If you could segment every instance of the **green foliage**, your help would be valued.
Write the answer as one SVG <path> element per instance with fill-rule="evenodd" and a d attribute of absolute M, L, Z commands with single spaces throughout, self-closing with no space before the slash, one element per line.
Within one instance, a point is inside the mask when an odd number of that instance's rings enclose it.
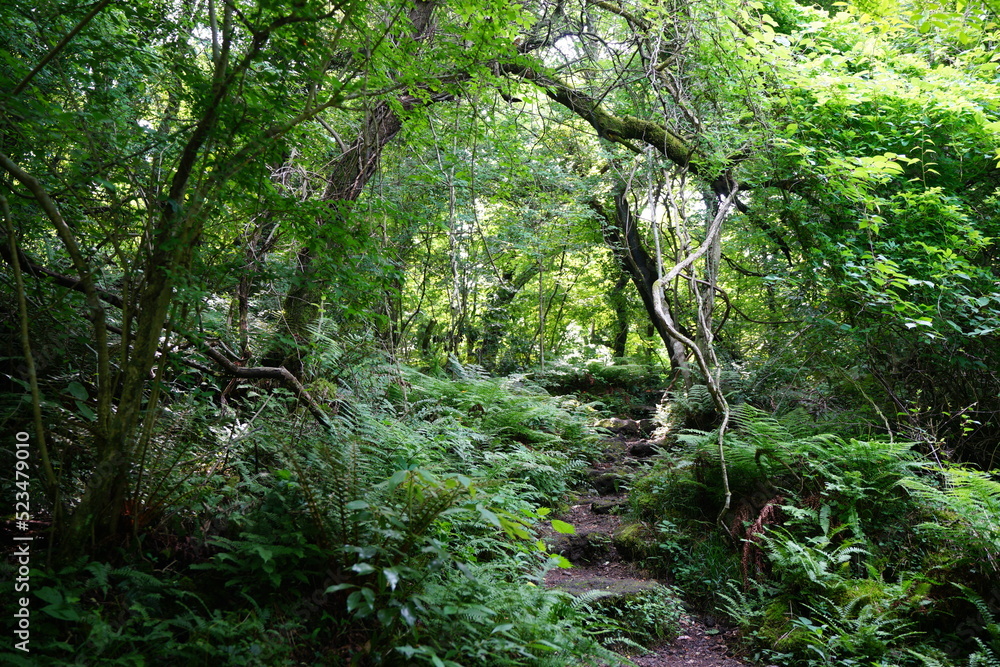
<path fill-rule="evenodd" d="M 530 376 L 532 380 L 552 393 L 577 395 L 586 400 L 596 401 L 605 411 L 622 416 L 645 416 L 642 412 L 645 407 L 658 401 L 667 381 L 667 373 L 663 368 L 629 359 L 617 359 L 612 363 L 597 361 L 584 362 L 573 359 L 562 359 L 549 364 L 543 369 L 535 369 Z"/>
<path fill-rule="evenodd" d="M 680 621 L 683 615 L 683 610 L 678 591 L 668 586 L 659 585 L 652 589 L 628 596 L 614 604 L 598 604 L 599 615 L 618 628 L 618 632 L 613 634 L 613 638 L 623 637 L 639 644 L 647 646 L 667 640 L 675 639 L 680 633 Z"/>
<path fill-rule="evenodd" d="M 981 596 L 977 595 L 973 590 L 960 584 L 956 584 L 963 593 L 967 601 L 973 604 L 981 617 L 983 629 L 982 637 L 978 636 L 972 637 L 979 649 L 969 657 L 969 667 L 975 667 L 979 665 L 986 667 L 992 667 L 1000 663 L 1000 626 L 997 622 L 994 612 Z"/>
<path fill-rule="evenodd" d="M 996 484 L 987 476 L 952 467 L 940 472 L 917 455 L 909 443 L 863 441 L 810 432 L 813 427 L 793 414 L 780 420 L 744 404 L 734 412 L 734 428 L 727 436 L 727 458 L 734 497 L 728 527 L 738 542 L 740 568 L 717 568 L 712 578 L 716 593 L 707 597 L 733 618 L 763 660 L 784 665 L 931 664 L 935 659 L 936 623 L 948 624 L 955 602 L 940 592 L 939 580 L 964 580 L 977 585 L 996 580 L 992 569 Z M 657 466 L 636 483 L 632 507 L 650 517 L 666 514 L 670 519 L 658 523 L 659 543 L 650 562 L 695 589 L 709 562 L 718 562 L 695 536 L 700 522 L 714 517 L 700 506 L 719 502 L 720 486 L 714 434 L 691 431 L 681 436 L 680 460 Z M 718 592 L 718 581 L 731 581 L 729 592 Z M 940 478 L 951 481 L 939 488 L 934 481 Z M 907 527 L 918 525 L 916 536 Z M 698 557 L 703 569 L 691 562 Z"/>
<path fill-rule="evenodd" d="M 733 499 L 723 536 L 707 537 L 723 496 L 712 432 L 720 419 L 703 385 L 674 386 L 666 425 L 695 428 L 632 484 L 632 506 L 654 540 L 636 550 L 708 605 L 722 580 L 742 579 L 741 624 L 758 603 L 759 638 L 790 661 L 838 664 L 941 659 L 920 644 L 961 605 L 948 583 L 961 583 L 988 624 L 973 665 L 998 661 L 991 610 L 976 603 L 998 580 L 1000 487 L 989 473 L 951 466 L 949 458 L 993 469 L 1000 426 L 1000 302 L 995 245 L 1000 236 L 998 36 L 996 0 L 955 4 L 770 0 L 691 4 L 467 1 L 452 3 L 276 1 L 87 3 L 41 0 L 0 10 L 0 61 L 4 278 L 0 285 L 0 421 L 14 430 L 44 429 L 30 460 L 33 518 L 52 521 L 54 572 L 37 572 L 38 645 L 80 663 L 140 664 L 161 653 L 191 664 L 338 663 L 353 649 L 356 663 L 556 664 L 604 659 L 581 624 L 588 605 L 530 585 L 549 560 L 532 533 L 599 454 L 590 421 L 599 409 L 635 415 L 678 378 L 654 360 L 662 347 L 636 286 L 648 281 L 615 246 L 600 210 L 624 181 L 635 245 L 683 255 L 679 224 L 695 229 L 718 196 L 738 184 L 738 199 L 713 262 L 670 287 L 667 304 L 680 326 L 693 330 L 693 286 L 704 279 L 716 304 L 713 328 L 736 426 L 725 441 Z M 656 633 L 669 605 L 658 596 L 629 611 Z M 304 404 L 328 415 L 322 428 L 304 420 Z M 485 369 L 527 370 L 531 374 L 493 380 Z M 13 325 L 26 298 L 26 334 Z M 13 250 L 26 288 L 15 288 Z"/>
<path fill-rule="evenodd" d="M 291 403 L 279 394 L 261 395 L 251 386 L 242 391 L 239 405 L 252 419 L 211 423 L 207 406 L 172 410 L 154 442 L 185 451 L 200 437 L 223 445 L 213 456 L 205 452 L 178 464 L 176 473 L 191 492 L 162 496 L 163 511 L 173 515 L 150 540 L 160 548 L 148 570 L 87 563 L 50 576 L 37 572 L 37 601 L 45 622 L 38 626 L 39 652 L 139 665 L 160 645 L 194 665 L 218 660 L 230 664 L 291 664 L 301 659 L 337 660 L 327 647 L 355 644 L 354 659 L 359 664 L 431 664 L 560 665 L 573 658 L 582 664 L 618 664 L 585 626 L 590 614 L 566 596 L 538 586 L 543 571 L 557 564 L 534 534 L 534 527 L 551 513 L 538 502 L 557 503 L 578 473 L 596 441 L 584 419 L 592 412 L 516 380 L 493 380 L 472 369 L 457 380 L 434 379 L 407 369 L 390 370 L 371 358 L 350 373 L 341 372 L 322 398 L 335 408 L 329 432 L 303 424 L 294 438 L 286 430 Z M 329 374 L 322 370 L 340 351 L 321 351 L 312 358 L 319 374 L 311 386 L 321 389 Z M 196 523 L 206 537 L 198 543 L 174 539 L 168 530 L 186 530 Z M 572 529 L 553 520 L 556 530 Z"/>
<path fill-rule="evenodd" d="M 550 398 L 544 391 L 521 380 L 506 380 L 464 378 L 454 381 L 439 379 L 405 369 L 404 374 L 409 384 L 407 409 L 418 419 L 430 425 L 420 427 L 429 431 L 446 428 L 474 431 L 477 435 L 473 438 L 465 436 L 449 443 L 449 453 L 455 456 L 465 470 L 488 479 L 523 482 L 533 491 L 533 498 L 540 502 L 562 496 L 585 465 L 582 457 L 594 447 L 596 436 L 584 420 L 594 412 L 569 398 Z"/>
<path fill-rule="evenodd" d="M 903 486 L 921 500 L 936 513 L 936 520 L 919 524 L 916 529 L 952 545 L 951 559 L 956 571 L 948 574 L 956 577 L 963 569 L 974 579 L 984 578 L 993 579 L 1000 570 L 998 563 L 1000 556 L 1000 534 L 997 529 L 1000 512 L 1000 485 L 989 474 L 958 467 L 949 467 L 939 472 L 939 484 L 934 483 L 933 478 L 902 480 Z"/>
<path fill-rule="evenodd" d="M 773 572 L 783 587 L 801 593 L 807 598 L 817 595 L 832 595 L 840 593 L 850 576 L 850 566 L 862 556 L 871 555 L 848 540 L 838 545 L 833 542 L 830 535 L 824 534 L 811 538 L 804 545 L 782 529 L 773 529 L 762 538 Z"/>
<path fill-rule="evenodd" d="M 167 570 L 143 570 L 132 566 L 116 567 L 108 563 L 82 560 L 53 573 L 33 569 L 32 580 L 35 613 L 32 618 L 31 654 L 48 661 L 34 664 L 86 665 L 95 662 L 114 665 L 160 664 L 169 655 L 171 661 L 181 660 L 189 664 L 219 663 L 255 666 L 284 663 L 290 659 L 291 648 L 285 640 L 286 634 L 301 630 L 295 619 L 284 618 L 261 606 L 244 592 L 233 605 L 210 605 L 191 579 Z"/>
<path fill-rule="evenodd" d="M 587 604 L 564 593 L 539 586 L 537 577 L 521 577 L 512 585 L 503 579 L 509 576 L 505 568 L 494 565 L 480 565 L 472 567 L 467 574 L 454 573 L 429 588 L 423 598 L 426 608 L 422 627 L 415 631 L 409 643 L 395 649 L 408 658 L 436 665 L 435 656 L 447 664 L 518 665 L 528 664 L 549 667 L 564 665 L 571 655 L 581 665 L 622 664 L 620 657 L 602 647 L 591 634 L 595 625 Z"/>
<path fill-rule="evenodd" d="M 871 664 L 889 664 L 893 662 L 890 648 L 901 644 L 915 633 L 907 631 L 911 623 L 897 617 L 895 611 L 874 609 L 870 604 L 855 601 L 843 607 L 832 606 L 830 613 L 814 613 L 815 620 L 801 616 L 791 621 L 792 633 L 798 634 L 797 641 L 807 646 L 807 651 L 815 657 L 807 658 L 807 665 L 856 665 L 860 661 L 867 661 Z"/>
<path fill-rule="evenodd" d="M 994 108 L 997 97 L 993 58 L 988 46 L 995 38 L 995 24 L 938 7 L 919 5 L 908 24 L 901 11 L 865 13 L 856 7 L 819 13 L 790 32 L 788 43 L 776 42 L 768 49 L 772 62 L 793 77 L 796 89 L 784 110 L 784 130 L 775 137 L 776 161 L 791 160 L 792 171 L 818 178 L 816 193 L 828 204 L 775 202 L 774 224 L 794 235 L 806 271 L 788 271 L 797 299 L 816 305 L 798 310 L 806 322 L 832 321 L 828 333 L 844 342 L 802 340 L 800 350 L 807 354 L 855 345 L 870 363 L 858 376 L 871 375 L 879 382 L 864 400 L 891 415 L 902 407 L 954 415 L 976 401 L 979 415 L 996 411 L 995 397 L 976 388 L 995 385 L 995 346 L 989 342 L 996 317 L 993 300 L 996 278 L 988 255 L 997 233 L 994 203 L 997 126 L 983 109 Z M 964 433 L 957 422 L 944 429 L 954 451 L 987 464 L 991 426 Z M 924 38 L 933 25 L 940 35 L 932 47 Z M 825 292 L 827 307 L 812 299 Z"/>

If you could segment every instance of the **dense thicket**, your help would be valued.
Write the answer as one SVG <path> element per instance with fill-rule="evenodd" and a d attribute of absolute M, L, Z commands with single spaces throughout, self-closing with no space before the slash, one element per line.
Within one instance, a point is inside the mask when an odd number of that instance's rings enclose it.
<path fill-rule="evenodd" d="M 189 644 L 192 660 L 330 660 L 351 650 L 369 660 L 564 665 L 568 654 L 611 660 L 579 623 L 593 610 L 526 584 L 548 561 L 531 528 L 580 480 L 580 464 L 601 454 L 585 423 L 603 409 L 625 414 L 667 390 L 673 406 L 664 426 L 690 429 L 690 472 L 653 474 L 645 501 L 688 538 L 711 531 L 762 540 L 781 591 L 758 596 L 763 615 L 803 595 L 826 596 L 805 619 L 863 618 L 846 578 L 897 586 L 878 632 L 894 633 L 936 595 L 935 620 L 975 602 L 990 617 L 996 568 L 959 576 L 960 565 L 997 558 L 995 460 L 1000 442 L 1000 266 L 1000 62 L 996 3 L 594 0 L 359 1 L 140 0 L 130 4 L 0 0 L 0 208 L 2 216 L 0 407 L 5 431 L 30 439 L 30 483 L 4 473 L 6 507 L 29 490 L 48 647 L 93 659 L 129 659 L 159 637 Z M 911 543 L 872 508 L 890 500 L 927 528 Z M 197 591 L 208 581 L 238 587 L 255 610 L 248 622 L 230 604 Z M 786 514 L 764 538 L 731 527 L 784 503 Z M 733 615 L 754 623 L 746 562 L 741 591 L 726 598 Z M 873 536 L 910 554 L 897 571 L 865 569 L 888 554 Z M 826 642 L 828 654 L 882 660 L 896 645 L 868 652 Z M 831 622 L 796 629 L 825 640 L 854 626 Z M 692 516 L 693 484 L 718 516 Z M 757 639 L 774 644 L 787 627 L 770 618 Z M 930 582 L 919 598 L 901 577 L 918 573 Z M 788 428 L 809 418 L 813 441 Z M 442 637 L 465 633 L 468 645 L 441 644 Z M 315 592 L 318 601 L 297 609 L 292 600 Z M 833 467 L 814 471 L 807 463 L 825 456 Z M 796 643 L 787 660 L 807 660 Z"/>

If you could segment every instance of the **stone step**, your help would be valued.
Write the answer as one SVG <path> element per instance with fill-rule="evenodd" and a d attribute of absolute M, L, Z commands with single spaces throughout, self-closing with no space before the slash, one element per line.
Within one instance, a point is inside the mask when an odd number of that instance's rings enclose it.
<path fill-rule="evenodd" d="M 623 508 L 628 507 L 628 502 L 625 500 L 620 500 L 610 499 L 608 500 L 594 500 L 591 504 L 591 512 L 596 515 L 616 514 Z"/>
<path fill-rule="evenodd" d="M 657 588 L 659 582 L 647 579 L 627 578 L 617 578 L 601 576 L 588 576 L 556 581 L 551 583 L 551 587 L 567 592 L 577 597 L 592 591 L 601 591 L 608 594 L 607 598 L 627 598 Z"/>
<path fill-rule="evenodd" d="M 588 471 L 589 482 L 592 488 L 600 495 L 614 495 L 626 491 L 631 477 L 630 473 L 614 468 L 596 468 Z"/>
<path fill-rule="evenodd" d="M 609 534 L 596 530 L 591 531 L 583 531 L 573 534 L 564 534 L 554 535 L 545 539 L 549 552 L 561 555 L 574 564 L 587 564 L 605 560 L 609 557 L 612 544 L 612 539 Z"/>
<path fill-rule="evenodd" d="M 650 435 L 656 427 L 656 423 L 651 419 L 643 419 L 637 420 L 616 418 L 600 419 L 594 426 L 605 429 L 617 435 L 625 437 L 638 437 Z"/>

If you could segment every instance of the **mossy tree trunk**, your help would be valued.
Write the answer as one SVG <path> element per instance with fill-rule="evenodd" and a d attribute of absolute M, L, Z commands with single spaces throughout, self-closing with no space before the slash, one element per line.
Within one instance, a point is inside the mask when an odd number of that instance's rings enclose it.
<path fill-rule="evenodd" d="M 479 346 L 478 363 L 488 369 L 495 369 L 505 333 L 508 327 L 510 318 L 510 308 L 514 300 L 524 287 L 539 274 L 540 264 L 533 261 L 528 264 L 515 276 L 513 271 L 507 271 L 503 276 L 503 281 L 493 293 L 483 314 L 482 323 L 482 335 Z"/>
<path fill-rule="evenodd" d="M 630 324 L 630 317 L 626 290 L 629 280 L 629 275 L 623 271 L 608 295 L 608 300 L 615 315 L 612 334 L 612 345 L 613 353 L 616 358 L 621 358 L 625 356 Z"/>

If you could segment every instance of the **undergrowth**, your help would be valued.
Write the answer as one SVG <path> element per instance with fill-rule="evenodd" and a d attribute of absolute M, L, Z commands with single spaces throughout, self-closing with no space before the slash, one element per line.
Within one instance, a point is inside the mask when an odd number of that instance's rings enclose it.
<path fill-rule="evenodd" d="M 234 414 L 201 431 L 202 445 L 173 442 L 191 429 L 179 428 L 177 412 L 153 438 L 167 457 L 184 450 L 187 464 L 165 466 L 158 486 L 177 490 L 159 500 L 165 511 L 159 522 L 145 526 L 113 559 L 67 563 L 52 572 L 37 565 L 32 576 L 32 660 L 5 654 L 15 664 L 49 664 L 334 665 L 515 665 L 618 664 L 621 660 L 601 643 L 604 638 L 591 610 L 569 596 L 539 585 L 546 570 L 569 563 L 548 553 L 535 532 L 597 453 L 597 438 L 589 427 L 596 410 L 570 396 L 553 397 L 526 379 L 493 379 L 473 367 L 452 363 L 449 378 L 373 361 L 355 374 L 325 371 L 341 357 L 334 351 L 311 358 L 309 389 L 323 400 L 330 415 L 330 431 L 306 420 L 290 395 L 243 386 Z M 5 576 L 4 595 L 12 596 L 12 577 Z"/>
<path fill-rule="evenodd" d="M 649 528 L 644 565 L 672 585 L 610 608 L 595 595 L 576 598 L 541 586 L 546 570 L 568 564 L 548 551 L 536 533 L 602 452 L 592 427 L 602 407 L 575 394 L 549 395 L 539 375 L 496 378 L 451 359 L 446 370 L 423 372 L 369 358 L 353 372 L 336 367 L 344 356 L 334 348 L 310 359 L 308 386 L 329 413 L 329 430 L 308 420 L 292 394 L 251 384 L 240 386 L 226 411 L 182 396 L 150 433 L 146 469 L 154 473 L 136 494 L 131 539 L 98 559 L 85 558 L 48 567 L 32 562 L 30 598 L 33 655 L 3 654 L 10 664 L 207 665 L 327 665 L 542 666 L 623 664 L 609 646 L 625 650 L 672 637 L 678 631 L 679 594 L 739 626 L 746 654 L 765 664 L 795 667 L 892 665 L 962 667 L 1000 664 L 1000 575 L 1000 485 L 990 474 L 926 460 L 911 443 L 822 434 L 801 410 L 779 417 L 740 403 L 725 448 L 733 504 L 717 526 L 723 488 L 715 434 L 708 429 L 674 432 L 662 454 L 631 482 L 630 512 Z M 15 567 L 7 561 L 0 594 L 14 597 Z M 697 414 L 698 392 L 693 390 L 673 412 Z M 604 380 L 645 378 L 633 368 L 619 368 Z M 568 377 L 587 383 L 586 369 Z M 546 383 L 565 370 L 554 366 Z"/>
<path fill-rule="evenodd" d="M 796 412 L 780 419 L 743 403 L 734 412 L 734 426 L 726 438 L 727 468 L 734 499 L 721 531 L 712 524 L 722 501 L 722 482 L 714 432 L 689 430 L 678 435 L 679 446 L 633 485 L 631 512 L 656 526 L 657 542 L 646 564 L 673 580 L 706 608 L 719 610 L 740 628 L 749 654 L 768 664 L 811 667 L 825 665 L 947 665 L 988 664 L 996 658 L 996 606 L 997 574 L 1000 485 L 987 474 L 925 460 L 909 442 L 861 440 L 819 432 Z"/>

